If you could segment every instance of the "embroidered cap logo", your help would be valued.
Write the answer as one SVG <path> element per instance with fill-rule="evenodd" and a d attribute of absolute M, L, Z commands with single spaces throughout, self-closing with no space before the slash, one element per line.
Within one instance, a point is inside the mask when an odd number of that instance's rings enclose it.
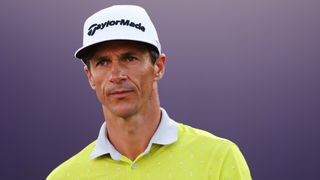
<path fill-rule="evenodd" d="M 116 5 L 101 10 L 95 13 L 86 19 L 84 24 L 83 35 L 83 45 L 75 53 L 75 57 L 81 60 L 85 57 L 87 52 L 86 49 L 91 46 L 98 43 L 115 40 L 123 40 L 136 41 L 150 44 L 157 48 L 160 55 L 161 53 L 161 47 L 157 33 L 157 32 L 149 16 L 146 11 L 142 7 L 133 5 Z"/>
<path fill-rule="evenodd" d="M 120 20 L 109 20 L 105 22 L 98 24 L 93 24 L 89 27 L 88 31 L 88 35 L 91 36 L 93 36 L 97 30 L 101 30 L 105 28 L 105 27 L 117 25 L 128 26 L 133 27 L 142 31 L 143 32 L 145 32 L 145 27 L 140 23 L 136 23 L 132 22 L 129 20 L 122 19 Z"/>

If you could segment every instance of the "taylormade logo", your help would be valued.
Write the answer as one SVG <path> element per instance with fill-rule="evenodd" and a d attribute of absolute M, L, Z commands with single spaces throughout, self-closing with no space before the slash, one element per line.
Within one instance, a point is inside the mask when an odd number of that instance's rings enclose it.
<path fill-rule="evenodd" d="M 88 34 L 89 36 L 93 36 L 95 34 L 96 30 L 101 30 L 105 28 L 105 27 L 117 25 L 128 26 L 133 27 L 142 31 L 145 32 L 145 27 L 140 24 L 142 23 L 137 24 L 128 20 L 122 19 L 120 20 L 109 20 L 106 22 L 98 24 L 94 24 L 90 26 L 88 30 Z"/>

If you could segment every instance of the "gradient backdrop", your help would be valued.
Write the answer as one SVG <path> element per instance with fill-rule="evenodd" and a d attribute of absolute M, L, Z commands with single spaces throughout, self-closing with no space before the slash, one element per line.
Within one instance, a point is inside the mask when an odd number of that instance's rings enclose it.
<path fill-rule="evenodd" d="M 0 179 L 44 179 L 53 168 L 80 150 L 97 137 L 99 128 L 103 120 L 101 109 L 94 92 L 90 89 L 81 63 L 73 58 L 73 53 L 82 44 L 82 28 L 84 20 L 94 12 L 110 5 L 127 3 L 141 5 L 147 9 L 157 28 L 163 49 L 168 58 L 167 69 L 164 79 L 160 83 L 160 96 L 162 105 L 175 120 L 206 130 L 216 135 L 227 138 L 238 144 L 250 167 L 253 178 L 259 180 L 310 180 L 319 178 L 320 120 L 320 0 L 192 0 L 130 1 L 55 0 L 50 1 L 38 0 L 1 0 L 0 5 L 1 22 L 0 35 L 1 40 L 0 91 L 1 145 L 0 152 L 1 168 Z"/>

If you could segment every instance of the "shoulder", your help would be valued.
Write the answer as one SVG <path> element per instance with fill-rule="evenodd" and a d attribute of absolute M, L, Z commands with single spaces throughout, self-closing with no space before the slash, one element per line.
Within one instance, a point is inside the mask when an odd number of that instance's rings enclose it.
<path fill-rule="evenodd" d="M 208 165 L 206 169 L 208 172 L 209 176 L 224 179 L 251 179 L 249 170 L 245 160 L 237 145 L 231 141 L 227 139 L 216 136 L 206 131 L 195 128 L 179 123 L 178 122 L 179 132 L 178 139 L 179 149 L 182 150 L 181 154 L 187 159 L 198 158 L 196 159 L 200 162 L 199 167 L 203 167 L 201 162 L 208 162 Z M 191 159 L 193 166 L 198 165 L 193 161 Z"/>
<path fill-rule="evenodd" d="M 180 123 L 176 123 L 178 124 L 178 138 L 181 143 L 185 144 L 192 145 L 204 148 L 205 147 L 209 148 L 213 148 L 217 150 L 225 150 L 230 148 L 236 146 L 233 142 L 227 139 L 214 135 L 209 132 L 199 129 Z"/>
<path fill-rule="evenodd" d="M 179 131 L 178 139 L 178 143 L 181 149 L 183 149 L 187 152 L 196 152 L 200 154 L 206 158 L 206 159 L 210 159 L 217 164 L 221 165 L 223 163 L 230 160 L 231 163 L 242 160 L 245 162 L 241 152 L 238 146 L 233 142 L 227 139 L 219 137 L 210 133 L 206 131 L 195 128 L 184 124 L 178 123 Z M 244 164 L 246 163 L 241 163 Z"/>
<path fill-rule="evenodd" d="M 55 179 L 59 179 L 68 178 L 69 175 L 73 173 L 76 169 L 80 168 L 79 166 L 90 162 L 90 155 L 94 147 L 95 147 L 96 141 L 94 141 L 88 145 L 78 153 L 61 164 L 52 171 L 47 178 L 48 180 Z"/>

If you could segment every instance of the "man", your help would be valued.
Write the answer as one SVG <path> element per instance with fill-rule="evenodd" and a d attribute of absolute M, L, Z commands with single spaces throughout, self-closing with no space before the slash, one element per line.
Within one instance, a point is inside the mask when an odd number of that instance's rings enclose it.
<path fill-rule="evenodd" d="M 102 105 L 105 121 L 102 126 L 97 140 L 93 142 L 76 155 L 71 158 L 58 167 L 46 179 L 115 179 L 119 180 L 132 179 L 150 179 L 154 180 L 167 179 L 183 180 L 188 179 L 219 179 L 246 180 L 251 179 L 249 170 L 244 158 L 236 145 L 228 140 L 217 137 L 207 132 L 190 127 L 176 122 L 170 118 L 164 109 L 160 107 L 157 84 L 165 72 L 166 56 L 162 53 L 156 30 L 145 10 L 141 7 L 128 5 L 118 5 L 101 10 L 87 19 L 84 25 L 84 39 L 83 46 L 74 54 L 77 58 L 82 59 L 85 64 L 84 69 L 91 87 L 96 93 L 98 99 Z"/>

